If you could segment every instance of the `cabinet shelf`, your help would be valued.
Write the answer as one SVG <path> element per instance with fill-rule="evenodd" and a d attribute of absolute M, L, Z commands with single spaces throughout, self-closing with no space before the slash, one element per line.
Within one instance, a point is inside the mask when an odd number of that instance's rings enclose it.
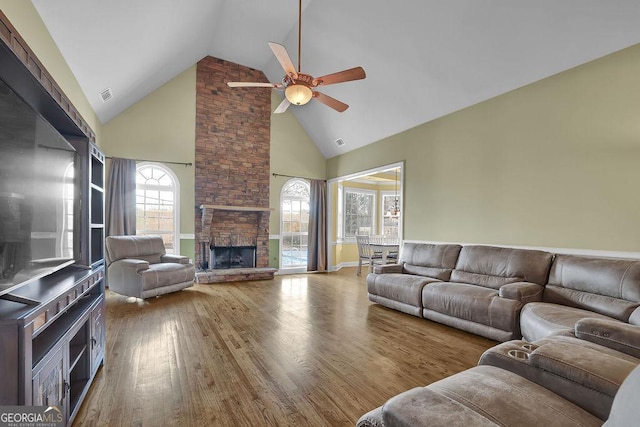
<path fill-rule="evenodd" d="M 74 381 L 71 383 L 70 394 L 70 415 L 75 415 L 74 413 L 80 401 L 82 396 L 86 393 L 86 387 L 89 381 L 88 379 L 83 379 L 81 380 Z"/>
<path fill-rule="evenodd" d="M 33 339 L 32 348 L 32 366 L 35 367 L 55 344 L 60 341 L 70 328 L 87 312 L 94 301 L 99 298 L 99 295 L 89 295 L 82 298 L 39 335 Z"/>
<path fill-rule="evenodd" d="M 72 371 L 76 366 L 82 357 L 86 354 L 87 347 L 86 343 L 82 345 L 70 345 L 70 361 L 69 370 Z"/>

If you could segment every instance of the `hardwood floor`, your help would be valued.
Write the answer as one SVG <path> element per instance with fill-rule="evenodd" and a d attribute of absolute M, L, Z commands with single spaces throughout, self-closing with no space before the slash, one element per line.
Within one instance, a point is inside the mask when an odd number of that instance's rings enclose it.
<path fill-rule="evenodd" d="M 364 276 L 356 276 L 354 267 L 336 273 L 278 276 L 272 281 L 203 285 L 142 302 L 128 302 L 127 298 L 107 291 L 107 342 L 106 359 L 75 421 L 76 426 L 110 425 L 253 426 L 261 425 L 284 426 L 353 426 L 359 417 L 394 395 L 413 387 L 422 386 L 475 365 L 483 351 L 494 345 L 493 341 L 385 308 L 368 301 Z"/>

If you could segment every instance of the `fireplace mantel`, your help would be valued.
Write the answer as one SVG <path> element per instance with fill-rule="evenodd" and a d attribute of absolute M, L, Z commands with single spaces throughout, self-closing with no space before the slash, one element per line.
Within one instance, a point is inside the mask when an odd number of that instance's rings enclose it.
<path fill-rule="evenodd" d="M 241 206 L 214 205 L 204 204 L 199 206 L 203 213 L 207 209 L 217 210 L 236 211 L 244 211 L 257 212 L 272 211 L 275 209 L 266 207 Z"/>
<path fill-rule="evenodd" d="M 273 208 L 266 207 L 246 206 L 215 205 L 207 204 L 202 204 L 200 206 L 202 217 L 201 216 L 202 230 L 202 235 L 199 241 L 210 241 L 211 235 L 211 231 L 210 229 L 213 217 L 213 212 L 216 210 L 231 211 L 264 213 L 273 211 Z"/>

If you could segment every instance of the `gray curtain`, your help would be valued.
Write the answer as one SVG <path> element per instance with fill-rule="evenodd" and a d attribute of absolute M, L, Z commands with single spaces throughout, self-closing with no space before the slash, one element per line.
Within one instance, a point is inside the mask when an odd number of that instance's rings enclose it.
<path fill-rule="evenodd" d="M 327 217 L 326 213 L 327 209 L 327 185 L 325 180 L 311 180 L 310 191 L 310 211 L 308 237 L 308 256 L 307 271 L 326 271 L 328 266 L 327 261 Z"/>
<path fill-rule="evenodd" d="M 112 159 L 109 171 L 106 189 L 106 236 L 127 235 L 136 235 L 136 164 L 135 160 L 125 159 Z"/>

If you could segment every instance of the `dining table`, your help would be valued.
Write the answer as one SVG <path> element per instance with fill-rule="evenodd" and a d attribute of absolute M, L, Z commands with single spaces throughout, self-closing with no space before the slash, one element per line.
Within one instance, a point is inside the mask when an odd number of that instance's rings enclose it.
<path fill-rule="evenodd" d="M 386 265 L 389 254 L 395 253 L 398 254 L 399 250 L 399 244 L 398 239 L 394 238 L 390 238 L 386 236 L 371 236 L 369 242 L 371 250 L 375 252 L 380 252 L 382 255 L 382 263 Z"/>

